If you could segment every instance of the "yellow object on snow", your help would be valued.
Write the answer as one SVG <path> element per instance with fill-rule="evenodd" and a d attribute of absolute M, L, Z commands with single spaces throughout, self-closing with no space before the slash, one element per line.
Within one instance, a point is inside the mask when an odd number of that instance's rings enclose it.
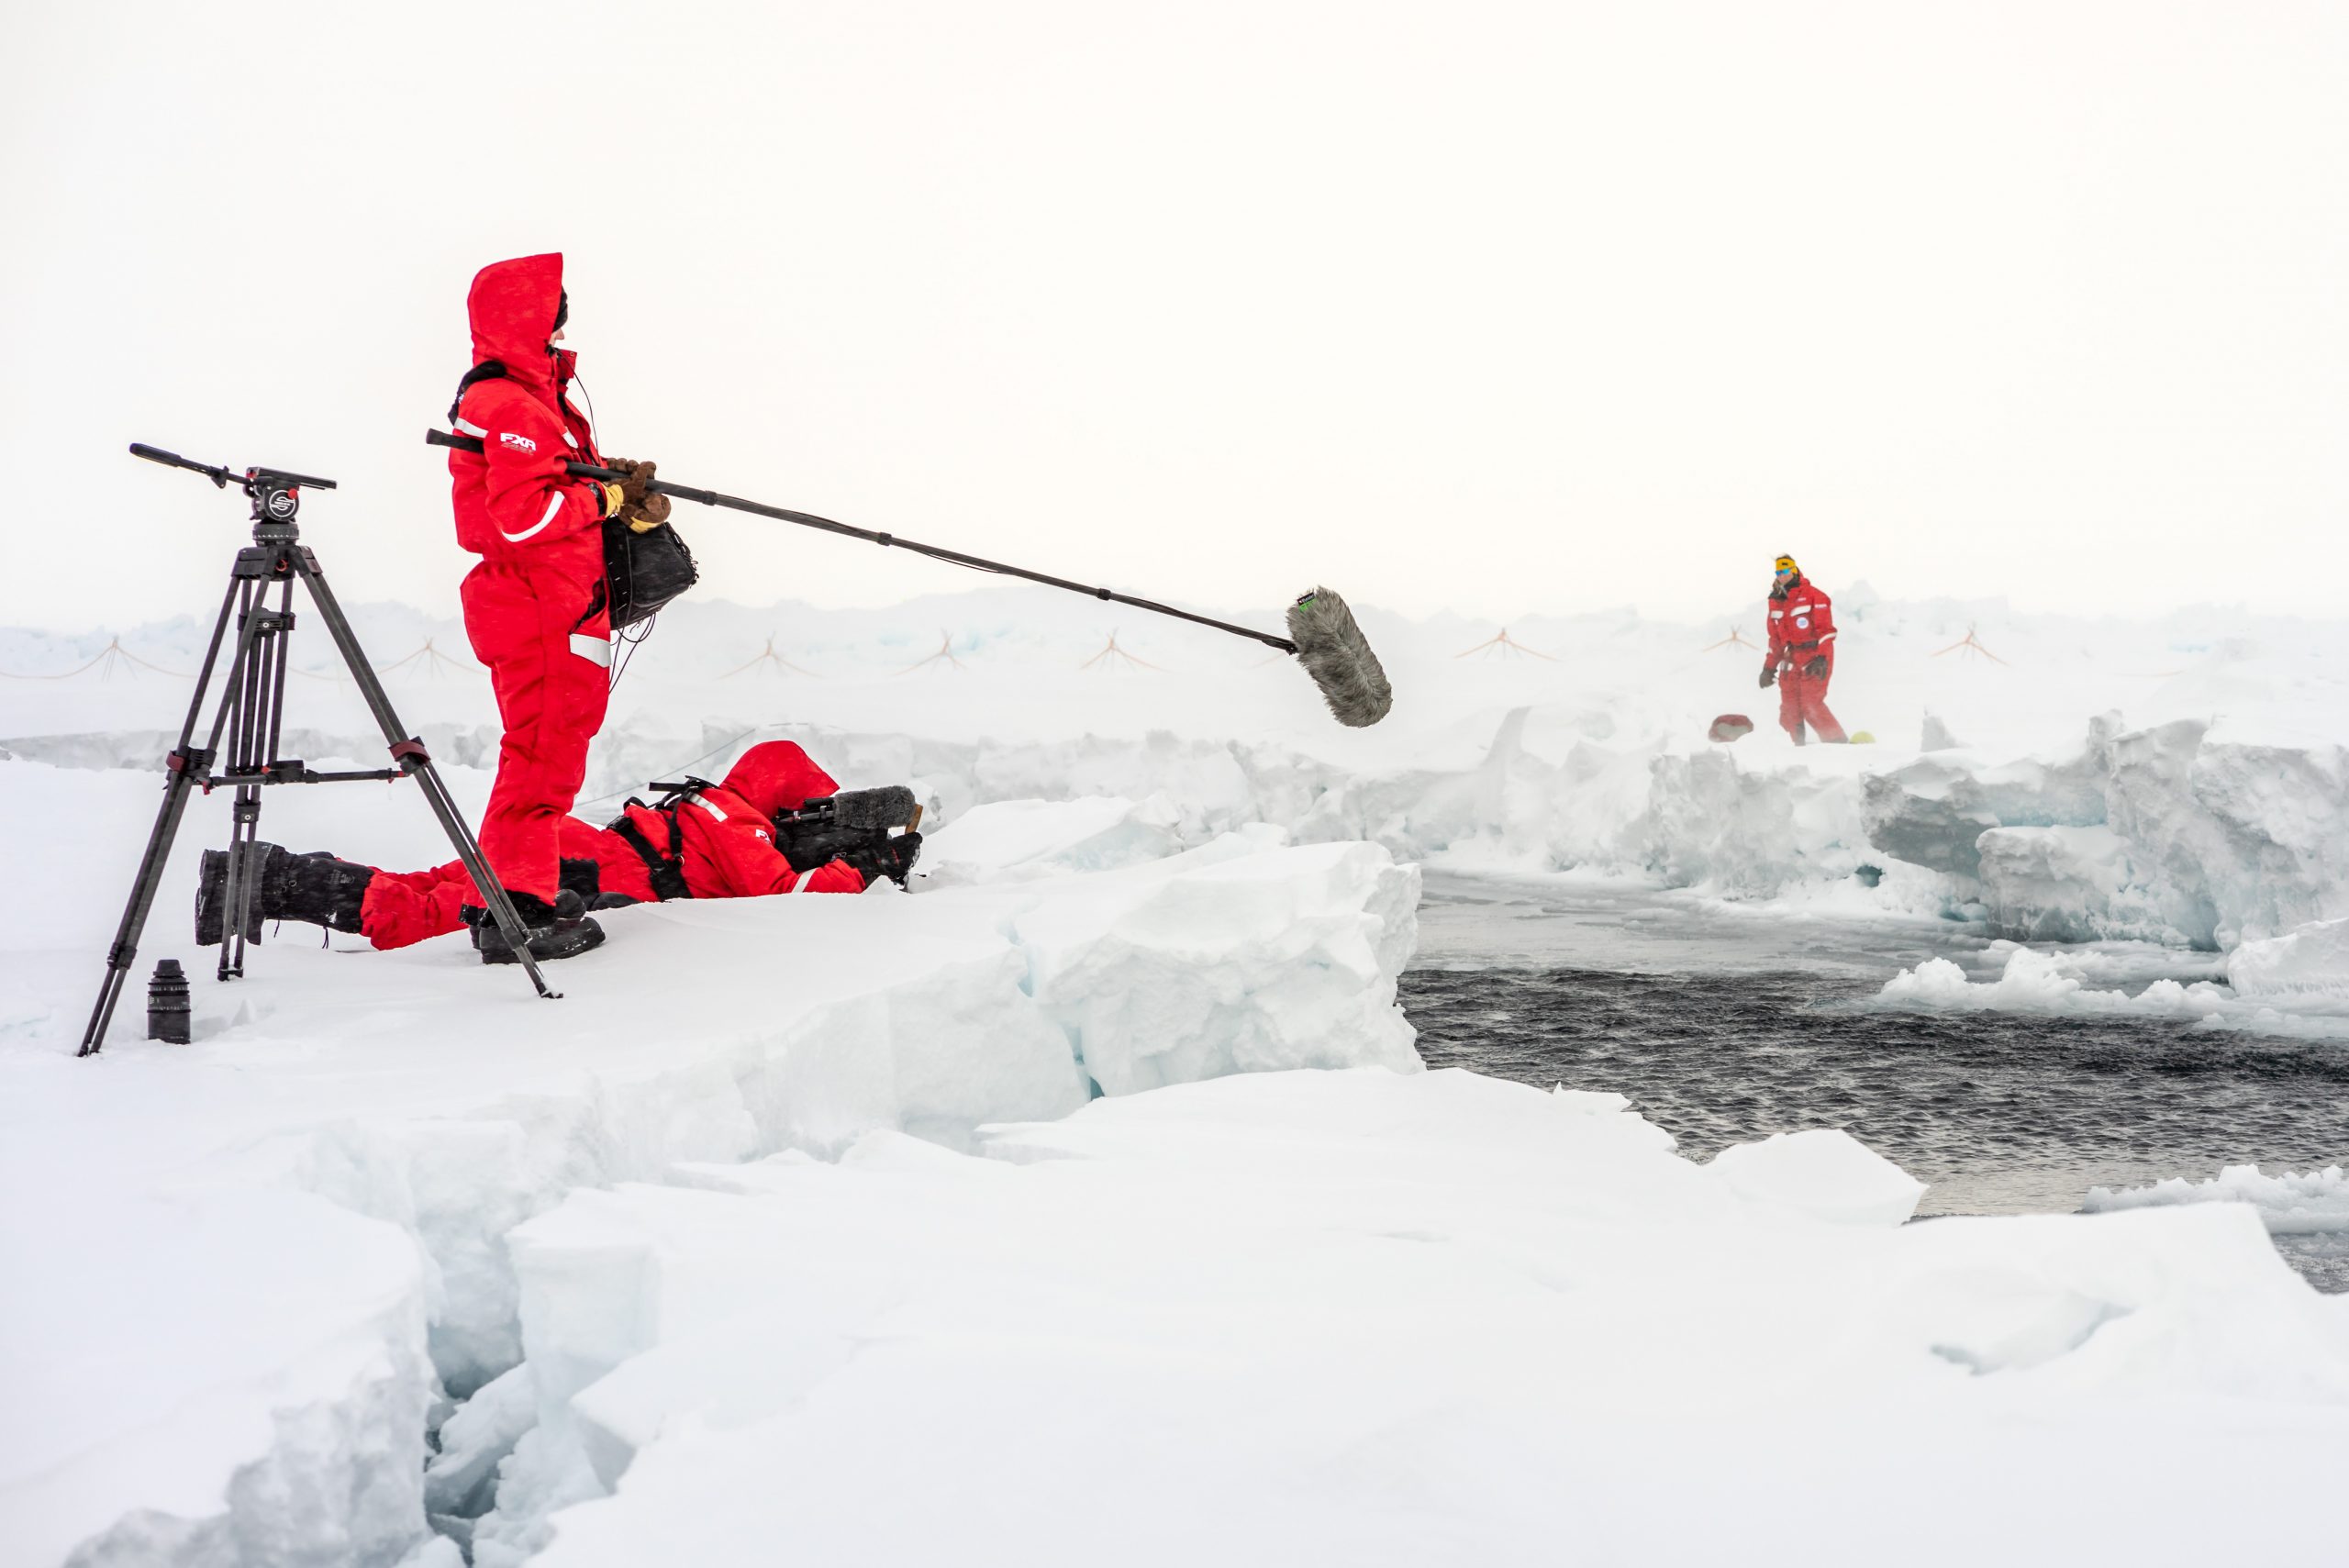
<path fill-rule="evenodd" d="M 1871 732 L 1861 730 L 1852 733 L 1849 737 L 1849 742 L 1854 744 L 1876 744 L 1876 739 Z"/>

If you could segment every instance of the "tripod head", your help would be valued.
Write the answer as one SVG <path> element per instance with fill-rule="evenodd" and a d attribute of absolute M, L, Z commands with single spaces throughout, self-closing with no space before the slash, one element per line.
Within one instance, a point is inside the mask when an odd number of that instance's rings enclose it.
<path fill-rule="evenodd" d="M 249 468 L 240 475 L 225 467 L 203 464 L 150 445 L 133 442 L 128 449 L 132 454 L 155 462 L 196 473 L 211 479 L 219 489 L 234 484 L 250 497 L 257 540 L 262 538 L 261 528 L 292 527 L 298 510 L 298 490 L 303 487 L 336 489 L 336 481 L 261 467 Z"/>

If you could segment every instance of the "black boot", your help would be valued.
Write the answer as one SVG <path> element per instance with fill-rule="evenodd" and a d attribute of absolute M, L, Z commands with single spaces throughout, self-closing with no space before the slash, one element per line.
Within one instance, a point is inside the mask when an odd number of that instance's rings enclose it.
<path fill-rule="evenodd" d="M 256 841 L 243 851 L 251 890 L 248 904 L 247 941 L 259 941 L 262 921 L 289 920 L 317 924 L 337 931 L 355 933 L 361 929 L 360 912 L 365 892 L 374 874 L 373 868 L 342 861 L 323 851 L 296 856 L 271 843 Z M 199 945 L 217 945 L 224 932 L 228 852 L 206 850 L 202 858 L 196 905 L 196 939 Z"/>
<path fill-rule="evenodd" d="M 552 905 L 528 893 L 508 894 L 527 930 L 529 953 L 541 963 L 573 956 L 598 947 L 605 939 L 601 926 L 586 915 L 584 902 L 573 889 L 563 888 Z M 487 910 L 468 906 L 462 910 L 463 919 L 473 929 L 473 943 L 484 963 L 510 963 L 519 962 L 515 951 Z"/>
<path fill-rule="evenodd" d="M 219 945 L 224 938 L 229 851 L 207 849 L 201 857 L 195 907 L 195 939 L 199 946 Z M 285 856 L 285 851 L 273 844 L 255 840 L 238 851 L 243 877 L 251 887 L 245 934 L 248 943 L 262 940 L 262 923 L 267 917 L 265 890 L 270 884 L 270 862 Z"/>
<path fill-rule="evenodd" d="M 375 873 L 374 868 L 338 859 L 324 851 L 293 856 L 279 851 L 273 858 L 261 885 L 270 901 L 264 917 L 315 923 L 338 932 L 359 933 L 363 898 Z"/>
<path fill-rule="evenodd" d="M 599 862 L 591 858 L 563 858 L 559 862 L 560 888 L 576 893 L 589 907 L 594 907 L 601 893 Z"/>

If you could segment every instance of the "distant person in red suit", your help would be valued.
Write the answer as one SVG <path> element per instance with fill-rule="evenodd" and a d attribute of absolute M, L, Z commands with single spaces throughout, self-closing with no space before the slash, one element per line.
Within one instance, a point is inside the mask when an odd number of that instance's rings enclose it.
<path fill-rule="evenodd" d="M 1764 689 L 1776 684 L 1780 694 L 1780 724 L 1798 746 L 1807 743 L 1807 728 L 1827 743 L 1845 743 L 1849 738 L 1825 703 L 1834 664 L 1835 628 L 1830 596 L 1804 576 L 1790 555 L 1776 558 L 1766 623 L 1768 650 L 1758 683 Z"/>

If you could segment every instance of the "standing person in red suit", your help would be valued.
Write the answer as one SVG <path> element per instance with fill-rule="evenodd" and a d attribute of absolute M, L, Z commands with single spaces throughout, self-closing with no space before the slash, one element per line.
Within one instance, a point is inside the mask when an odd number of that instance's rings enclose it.
<path fill-rule="evenodd" d="M 1759 683 L 1765 689 L 1776 684 L 1781 694 L 1780 724 L 1798 746 L 1806 743 L 1806 725 L 1828 743 L 1845 743 L 1848 736 L 1826 705 L 1825 697 L 1833 669 L 1836 632 L 1829 596 L 1803 576 L 1791 556 L 1777 557 L 1768 606 L 1768 649 Z"/>
<path fill-rule="evenodd" d="M 504 729 L 495 782 L 480 831 L 481 848 L 529 928 L 529 951 L 541 961 L 569 957 L 600 944 L 604 935 L 575 894 L 564 894 L 560 877 L 562 824 L 584 780 L 587 751 L 605 717 L 612 649 L 604 567 L 604 524 L 614 517 L 641 531 L 665 519 L 670 502 L 644 488 L 655 467 L 601 458 L 590 426 L 567 398 L 576 356 L 558 347 L 569 310 L 560 253 L 495 262 L 475 275 L 468 297 L 473 361 L 449 414 L 457 430 L 483 441 L 484 452 L 452 451 L 450 463 L 458 543 L 481 558 L 460 589 L 465 625 L 474 652 L 489 669 Z M 468 904 L 464 915 L 484 962 L 514 962 L 516 956 L 485 912 Z M 625 471 L 625 482 L 602 483 L 568 477 L 565 464 L 575 460 Z"/>

